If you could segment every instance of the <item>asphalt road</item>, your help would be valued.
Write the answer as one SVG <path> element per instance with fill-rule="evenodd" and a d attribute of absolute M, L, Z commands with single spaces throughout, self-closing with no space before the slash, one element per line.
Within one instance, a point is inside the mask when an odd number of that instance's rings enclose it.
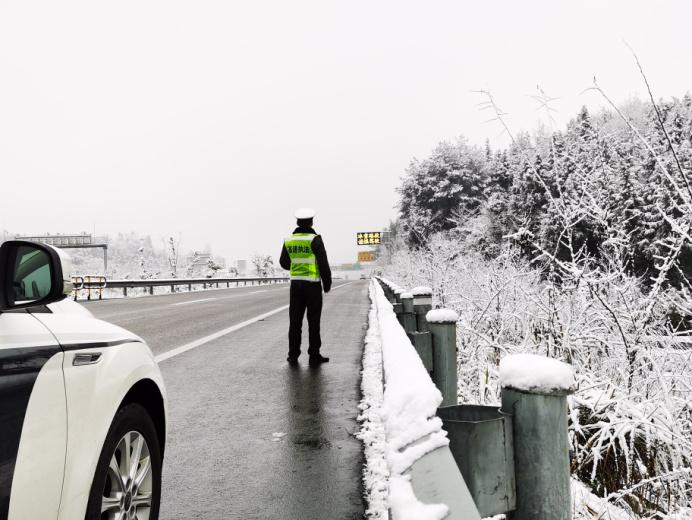
<path fill-rule="evenodd" d="M 84 303 L 98 317 L 116 323 L 142 336 L 158 356 L 169 394 L 169 429 L 163 476 L 162 520 L 185 519 L 216 519 L 351 520 L 364 517 L 361 485 L 362 447 L 355 437 L 362 347 L 368 308 L 367 284 L 361 281 L 334 288 L 325 298 L 322 321 L 323 353 L 331 358 L 331 362 L 319 368 L 308 368 L 306 353 L 301 358 L 301 366 L 293 369 L 286 364 L 288 320 L 288 286 L 284 285 L 248 287 Z M 303 324 L 304 352 L 307 348 L 307 323 Z"/>

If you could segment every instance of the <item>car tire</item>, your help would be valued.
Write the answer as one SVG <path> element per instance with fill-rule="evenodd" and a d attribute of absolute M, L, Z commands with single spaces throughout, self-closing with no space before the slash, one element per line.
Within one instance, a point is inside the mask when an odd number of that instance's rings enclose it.
<path fill-rule="evenodd" d="M 124 406 L 116 413 L 103 446 L 96 469 L 90 493 L 85 520 L 108 520 L 115 518 L 126 520 L 158 520 L 161 492 L 161 478 L 162 458 L 160 450 L 160 444 L 153 421 L 145 408 L 138 404 L 134 403 Z"/>

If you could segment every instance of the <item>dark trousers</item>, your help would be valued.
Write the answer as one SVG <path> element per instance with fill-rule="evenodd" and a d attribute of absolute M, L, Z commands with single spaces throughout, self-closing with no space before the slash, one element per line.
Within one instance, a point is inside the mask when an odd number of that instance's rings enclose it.
<path fill-rule="evenodd" d="M 300 354 L 300 350 L 303 320 L 306 310 L 309 330 L 309 342 L 308 355 L 318 355 L 321 347 L 320 328 L 320 323 L 322 307 L 322 285 L 318 282 L 296 280 L 290 283 L 290 305 L 289 312 L 290 322 L 288 338 L 289 342 L 289 357 L 297 358 Z"/>

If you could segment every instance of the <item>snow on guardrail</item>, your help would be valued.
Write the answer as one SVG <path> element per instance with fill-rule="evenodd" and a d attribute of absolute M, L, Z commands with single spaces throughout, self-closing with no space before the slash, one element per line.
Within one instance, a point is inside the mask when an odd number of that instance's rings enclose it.
<path fill-rule="evenodd" d="M 552 358 L 528 353 L 510 355 L 501 359 L 499 367 L 501 386 L 527 392 L 546 394 L 562 394 L 573 393 L 576 388 L 575 374 L 571 365 Z"/>
<path fill-rule="evenodd" d="M 369 328 L 365 340 L 362 386 L 363 398 L 359 406 L 361 429 L 357 436 L 365 445 L 366 465 L 363 476 L 368 503 L 367 517 L 380 520 L 388 519 L 390 510 L 393 520 L 440 520 L 450 511 L 445 504 L 424 504 L 416 498 L 407 470 L 421 457 L 432 451 L 450 444 L 436 411 L 443 397 L 431 380 L 421 360 L 398 321 L 392 307 L 378 283 L 371 281 L 369 290 L 370 294 Z"/>

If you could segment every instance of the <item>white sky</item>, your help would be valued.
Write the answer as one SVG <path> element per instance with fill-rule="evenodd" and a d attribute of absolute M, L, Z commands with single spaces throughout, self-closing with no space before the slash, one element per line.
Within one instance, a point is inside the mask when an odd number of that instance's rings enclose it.
<path fill-rule="evenodd" d="M 562 125 L 583 103 L 592 108 L 602 104 L 595 92 L 582 93 L 596 75 L 604 88 L 619 102 L 644 91 L 624 39 L 637 51 L 658 96 L 681 96 L 692 86 L 691 2 L 582 1 L 578 2 L 534 1 L 271 1 L 147 1 L 94 2 L 0 0 L 0 229 L 23 233 L 96 231 L 100 233 L 136 231 L 153 237 L 182 233 L 182 248 L 202 248 L 206 245 L 231 260 L 262 252 L 278 256 L 282 238 L 293 228 L 293 208 L 307 205 L 317 208 L 316 229 L 323 234 L 332 263 L 356 260 L 355 232 L 381 228 L 395 216 L 396 186 L 412 156 L 425 157 L 439 140 L 465 134 L 473 143 L 506 143 L 497 126 L 483 122 L 491 116 L 478 110 L 478 88 L 491 89 L 515 129 L 533 129 L 539 116 L 532 98 L 538 83 L 550 96 L 559 96 L 557 122 Z"/>

